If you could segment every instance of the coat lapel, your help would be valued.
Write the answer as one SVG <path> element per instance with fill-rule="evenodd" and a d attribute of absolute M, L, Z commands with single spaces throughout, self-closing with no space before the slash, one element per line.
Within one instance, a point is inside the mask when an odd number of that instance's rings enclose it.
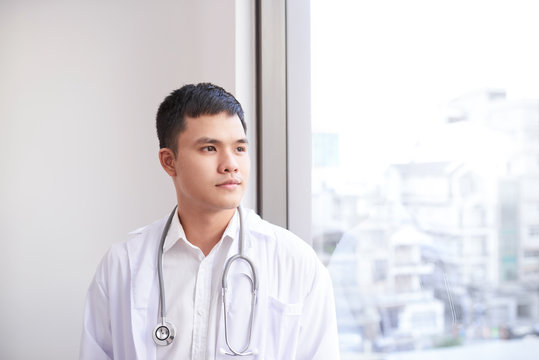
<path fill-rule="evenodd" d="M 128 242 L 128 252 L 131 280 L 131 331 L 137 356 L 137 358 L 155 360 L 156 356 L 156 346 L 152 338 L 152 332 L 158 321 L 159 301 L 159 289 L 157 273 L 157 249 L 161 233 L 164 226 L 165 221 L 164 219 L 140 230 L 137 237 Z"/>

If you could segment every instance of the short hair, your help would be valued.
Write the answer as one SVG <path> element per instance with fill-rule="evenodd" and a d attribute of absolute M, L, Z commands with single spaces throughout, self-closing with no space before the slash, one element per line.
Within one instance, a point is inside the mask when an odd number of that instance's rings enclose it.
<path fill-rule="evenodd" d="M 156 125 L 160 148 L 170 148 L 176 155 L 177 149 L 177 142 L 178 136 L 186 127 L 185 116 L 196 118 L 205 115 L 215 115 L 225 111 L 231 116 L 238 115 L 245 132 L 246 127 L 243 110 L 240 104 L 234 96 L 219 86 L 209 83 L 200 83 L 195 85 L 193 84 L 185 85 L 179 89 L 175 90 L 165 98 L 158 108 L 156 119 Z"/>

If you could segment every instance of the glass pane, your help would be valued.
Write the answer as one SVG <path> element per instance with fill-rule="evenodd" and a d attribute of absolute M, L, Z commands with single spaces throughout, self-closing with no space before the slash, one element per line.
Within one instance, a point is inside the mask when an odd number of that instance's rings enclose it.
<path fill-rule="evenodd" d="M 312 227 L 314 247 L 329 269 L 334 282 L 343 359 L 533 359 L 539 351 L 539 52 L 536 45 L 539 29 L 534 2 L 515 1 L 311 1 L 312 66 Z"/>

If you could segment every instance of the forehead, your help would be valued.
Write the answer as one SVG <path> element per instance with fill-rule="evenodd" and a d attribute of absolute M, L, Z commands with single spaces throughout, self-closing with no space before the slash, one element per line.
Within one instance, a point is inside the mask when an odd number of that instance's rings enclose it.
<path fill-rule="evenodd" d="M 237 141 L 240 139 L 245 139 L 245 132 L 240 119 L 237 114 L 231 115 L 225 112 L 213 115 L 202 115 L 195 118 L 187 116 L 185 118 L 185 128 L 179 135 L 180 143 L 184 142 L 196 141 L 202 137 L 210 138 L 222 141 Z"/>

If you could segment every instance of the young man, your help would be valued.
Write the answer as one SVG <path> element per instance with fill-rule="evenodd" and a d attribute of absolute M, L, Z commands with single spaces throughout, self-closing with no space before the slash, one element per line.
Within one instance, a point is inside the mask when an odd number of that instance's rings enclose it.
<path fill-rule="evenodd" d="M 328 273 L 311 248 L 289 231 L 263 221 L 253 211 L 238 208 L 249 179 L 250 163 L 243 111 L 238 101 L 222 88 L 211 84 L 185 85 L 171 93 L 159 107 L 156 124 L 160 145 L 159 157 L 162 167 L 171 178 L 176 189 L 177 205 L 169 216 L 135 232 L 132 239 L 112 246 L 100 264 L 88 292 L 81 346 L 81 359 L 231 359 L 237 356 L 243 359 L 339 359 L 333 292 Z"/>

